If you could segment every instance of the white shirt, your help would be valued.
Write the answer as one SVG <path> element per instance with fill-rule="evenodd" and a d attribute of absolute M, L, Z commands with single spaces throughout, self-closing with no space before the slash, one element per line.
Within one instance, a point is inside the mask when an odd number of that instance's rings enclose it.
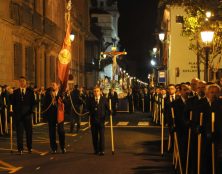
<path fill-rule="evenodd" d="M 181 96 L 181 98 L 184 104 L 186 104 L 186 100 Z"/>
<path fill-rule="evenodd" d="M 25 96 L 26 91 L 26 88 L 20 88 L 21 94 L 23 92 Z"/>
<path fill-rule="evenodd" d="M 172 103 L 173 99 L 174 99 L 175 101 L 175 94 L 171 95 L 170 96 L 170 100 Z M 172 96 L 173 98 L 172 100 Z"/>
<path fill-rule="evenodd" d="M 206 97 L 209 104 L 211 107 L 211 101 Z"/>
<path fill-rule="evenodd" d="M 95 97 L 95 102 L 96 100 L 99 104 L 100 99 L 100 95 L 99 97 Z"/>

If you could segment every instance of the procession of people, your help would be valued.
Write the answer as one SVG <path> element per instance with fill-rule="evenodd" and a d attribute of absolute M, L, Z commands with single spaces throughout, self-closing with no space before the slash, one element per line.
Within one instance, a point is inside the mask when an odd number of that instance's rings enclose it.
<path fill-rule="evenodd" d="M 155 124 L 165 126 L 168 138 L 162 141 L 166 144 L 162 146 L 161 155 L 172 153 L 172 158 L 175 169 L 180 173 L 199 174 L 212 173 L 212 170 L 219 174 L 222 170 L 222 144 L 221 140 L 222 132 L 222 118 L 220 115 L 222 112 L 222 92 L 220 83 L 207 82 L 194 78 L 190 82 L 186 82 L 179 84 L 170 84 L 167 86 L 157 86 L 153 87 L 137 86 L 133 88 L 129 88 L 126 98 L 128 102 L 128 109 L 129 113 L 140 112 L 151 113 Z M 47 122 L 49 135 L 51 153 L 57 153 L 58 146 L 56 142 L 56 133 L 58 131 L 59 143 L 62 154 L 66 152 L 64 123 L 66 115 L 69 115 L 70 129 L 70 133 L 79 132 L 81 128 L 81 117 L 89 114 L 92 137 L 93 150 L 96 155 L 105 155 L 105 121 L 111 115 L 115 116 L 117 109 L 119 100 L 114 88 L 110 89 L 110 91 L 107 95 L 103 94 L 101 89 L 97 86 L 91 91 L 77 86 L 62 93 L 58 83 L 53 82 L 49 88 L 45 89 L 44 88 L 36 89 L 28 86 L 25 77 L 21 76 L 19 80 L 19 87 L 14 89 L 5 86 L 0 89 L 0 105 L 1 113 L 0 132 L 1 136 L 9 135 L 9 117 L 13 117 L 13 127 L 16 133 L 17 149 L 19 154 L 23 154 L 24 149 L 23 142 L 23 137 L 24 131 L 26 136 L 26 144 L 28 152 L 32 154 L 32 129 L 33 125 L 41 121 Z M 63 104 L 65 113 L 62 120 L 58 118 L 59 107 Z M 40 120 L 34 117 L 40 115 Z"/>

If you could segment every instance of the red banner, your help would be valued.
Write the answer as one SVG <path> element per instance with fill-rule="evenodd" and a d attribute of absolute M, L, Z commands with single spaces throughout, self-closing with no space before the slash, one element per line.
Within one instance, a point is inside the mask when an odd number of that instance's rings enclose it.
<path fill-rule="evenodd" d="M 70 41 L 71 27 L 70 18 L 68 18 L 66 27 L 67 25 L 66 33 L 61 51 L 59 52 L 58 59 L 58 78 L 60 81 L 60 85 L 61 83 L 60 89 L 61 93 L 65 92 L 67 85 L 68 79 L 69 69 L 71 58 L 71 39 Z M 57 122 L 60 123 L 64 121 L 64 104 L 60 97 L 58 100 L 58 109 L 57 118 Z"/>
<path fill-rule="evenodd" d="M 57 113 L 58 111 L 57 116 L 57 122 L 58 124 L 64 121 L 64 104 L 59 97 L 58 102 L 58 109 Z"/>
<path fill-rule="evenodd" d="M 71 28 L 70 30 L 71 25 L 69 21 L 68 20 L 67 25 L 66 34 L 64 40 L 62 48 L 60 52 L 59 53 L 58 60 L 59 58 L 58 65 L 58 77 L 60 81 L 62 86 L 63 86 L 63 89 L 66 89 L 68 78 L 69 71 L 69 67 L 71 59 L 71 42 L 70 38 Z"/>

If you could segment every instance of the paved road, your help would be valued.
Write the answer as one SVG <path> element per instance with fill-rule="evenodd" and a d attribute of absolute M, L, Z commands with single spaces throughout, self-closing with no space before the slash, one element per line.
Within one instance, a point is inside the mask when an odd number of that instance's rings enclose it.
<path fill-rule="evenodd" d="M 11 155 L 9 148 L 9 138 L 0 137 L 0 173 L 8 173 L 9 171 L 24 174 L 39 173 L 55 174 L 59 173 L 64 174 L 78 173 L 83 174 L 147 174 L 169 174 L 173 173 L 171 161 L 169 157 L 162 158 L 160 155 L 160 127 L 153 125 L 149 114 L 138 113 L 128 114 L 121 113 L 114 117 L 115 152 L 113 156 L 111 152 L 110 133 L 109 119 L 107 120 L 105 134 L 106 132 L 106 147 L 105 156 L 98 156 L 93 154 L 92 144 L 90 130 L 88 126 L 87 119 L 83 120 L 82 129 L 79 134 L 71 134 L 67 133 L 66 139 L 67 151 L 66 155 L 59 152 L 56 154 L 50 154 L 49 151 L 48 131 L 46 123 L 34 127 L 33 144 L 33 153 L 31 154 L 26 153 L 21 156 L 14 152 Z M 68 133 L 69 124 L 67 123 L 65 127 Z"/>

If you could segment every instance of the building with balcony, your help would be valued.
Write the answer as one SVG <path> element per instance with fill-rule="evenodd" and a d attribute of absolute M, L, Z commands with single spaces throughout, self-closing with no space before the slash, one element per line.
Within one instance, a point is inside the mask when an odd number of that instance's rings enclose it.
<path fill-rule="evenodd" d="M 65 1 L 55 0 L 5 0 L 0 2 L 0 43 L 5 43 L 0 45 L 0 84 L 6 84 L 16 86 L 18 78 L 22 75 L 27 77 L 28 82 L 32 83 L 39 87 L 42 86 L 48 87 L 50 83 L 57 80 L 57 57 L 63 42 L 65 31 L 65 21 L 64 17 L 65 9 Z M 89 13 L 88 0 L 72 0 L 72 12 L 71 16 L 73 32 L 75 33 L 75 40 L 72 45 L 72 58 L 70 74 L 73 74 L 73 83 L 81 85 L 85 85 L 85 76 L 84 72 L 85 66 L 85 41 L 89 31 Z"/>

